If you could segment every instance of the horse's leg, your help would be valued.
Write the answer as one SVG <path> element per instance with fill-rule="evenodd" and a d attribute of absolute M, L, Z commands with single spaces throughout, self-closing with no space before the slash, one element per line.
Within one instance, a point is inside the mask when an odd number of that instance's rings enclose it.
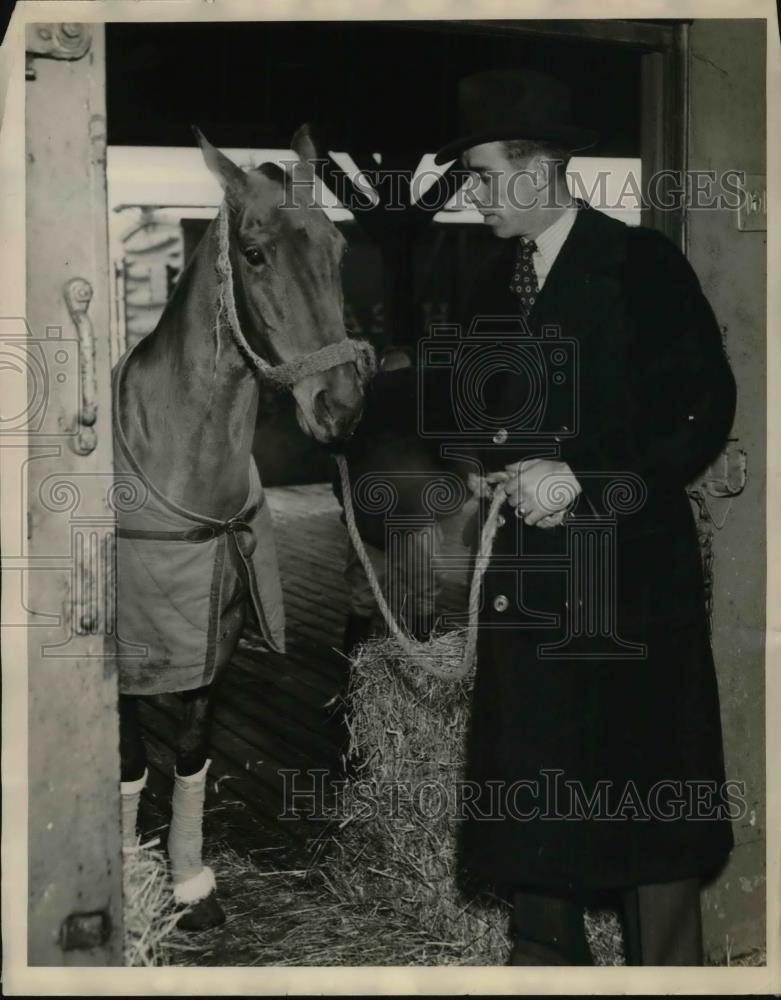
<path fill-rule="evenodd" d="M 180 699 L 182 708 L 176 742 L 176 773 L 184 777 L 199 774 L 207 763 L 210 746 L 210 735 L 213 706 L 212 689 L 209 685 L 195 690 L 181 692 Z"/>
<path fill-rule="evenodd" d="M 176 763 L 171 822 L 168 843 L 174 886 L 174 896 L 177 902 L 191 905 L 189 911 L 180 918 L 178 926 L 189 930 L 201 930 L 221 924 L 225 918 L 216 896 L 216 885 L 212 870 L 202 864 L 202 830 L 207 771 L 211 762 L 208 757 L 212 706 L 211 688 L 205 687 L 181 694 L 182 710 L 176 744 Z"/>
<path fill-rule="evenodd" d="M 145 786 L 147 777 L 146 756 L 138 713 L 138 700 L 135 696 L 119 695 L 120 760 L 121 764 L 121 823 L 123 847 L 133 847 L 136 842 L 136 833 L 138 810 L 141 792 Z"/>

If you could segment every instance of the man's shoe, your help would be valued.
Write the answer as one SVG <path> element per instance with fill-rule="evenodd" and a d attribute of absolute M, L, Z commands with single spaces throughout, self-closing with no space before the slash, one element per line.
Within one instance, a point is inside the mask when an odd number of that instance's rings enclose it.
<path fill-rule="evenodd" d="M 519 890 L 513 896 L 513 918 L 511 926 L 514 945 L 509 964 L 544 965 L 593 966 L 594 962 L 585 932 L 583 905 L 574 900 Z"/>

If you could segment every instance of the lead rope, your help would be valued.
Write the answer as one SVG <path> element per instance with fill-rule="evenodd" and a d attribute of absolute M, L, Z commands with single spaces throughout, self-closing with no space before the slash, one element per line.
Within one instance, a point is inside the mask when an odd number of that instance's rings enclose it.
<path fill-rule="evenodd" d="M 489 511 L 482 529 L 468 599 L 468 622 L 465 639 L 461 629 L 424 642 L 417 642 L 405 633 L 398 624 L 382 592 L 356 526 L 347 465 L 344 455 L 335 455 L 341 481 L 346 524 L 349 536 L 366 573 L 371 590 L 394 639 L 413 663 L 433 676 L 454 681 L 464 679 L 471 669 L 476 650 L 480 592 L 482 580 L 490 560 L 495 536 L 498 528 L 499 511 L 506 498 L 503 487 L 499 483 L 493 491 Z M 460 659 L 455 661 L 453 666 L 444 666 L 437 663 L 437 658 L 443 663 L 459 653 L 458 642 L 462 645 Z"/>

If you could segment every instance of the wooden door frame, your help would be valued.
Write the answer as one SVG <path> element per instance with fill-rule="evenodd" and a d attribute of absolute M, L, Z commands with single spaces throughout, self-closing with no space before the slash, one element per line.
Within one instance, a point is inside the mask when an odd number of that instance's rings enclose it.
<path fill-rule="evenodd" d="M 114 614 L 114 530 L 117 499 L 114 494 L 110 370 L 108 248 L 105 163 L 105 51 L 103 22 L 26 23 L 25 123 L 26 257 L 26 320 L 31 349 L 40 346 L 44 405 L 39 423 L 25 427 L 29 459 L 25 470 L 28 519 L 25 551 L 31 562 L 27 588 L 29 619 L 28 670 L 27 965 L 38 967 L 123 966 L 124 960 L 119 782 L 120 778 Z"/>

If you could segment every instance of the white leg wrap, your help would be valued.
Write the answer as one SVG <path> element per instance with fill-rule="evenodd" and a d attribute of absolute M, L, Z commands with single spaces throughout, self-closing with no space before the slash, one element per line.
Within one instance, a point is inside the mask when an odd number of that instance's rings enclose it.
<path fill-rule="evenodd" d="M 216 889 L 216 881 L 212 869 L 207 866 L 203 866 L 199 873 L 182 882 L 174 883 L 173 892 L 176 903 L 188 904 L 199 901 L 209 895 L 209 893 Z"/>
<path fill-rule="evenodd" d="M 207 773 L 211 760 L 207 760 L 203 768 L 194 775 L 184 776 L 175 773 L 171 823 L 168 840 L 168 851 L 171 862 L 175 898 L 181 902 L 194 902 L 206 896 L 214 887 L 214 876 L 210 869 L 204 868 L 202 861 L 202 834 L 203 814 Z"/>
<path fill-rule="evenodd" d="M 121 803 L 121 819 L 122 843 L 123 849 L 135 847 L 137 840 L 137 821 L 138 809 L 141 793 L 146 784 L 149 770 L 145 769 L 143 776 L 133 781 L 120 783 Z"/>

